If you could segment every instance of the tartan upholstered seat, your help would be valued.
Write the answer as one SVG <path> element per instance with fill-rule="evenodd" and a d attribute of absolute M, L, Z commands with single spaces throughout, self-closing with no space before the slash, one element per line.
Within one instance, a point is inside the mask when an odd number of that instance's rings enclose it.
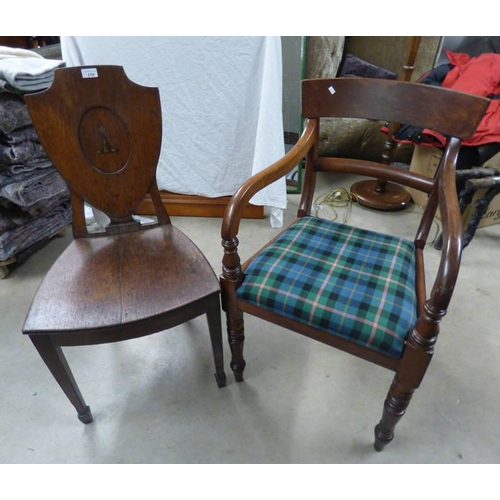
<path fill-rule="evenodd" d="M 416 320 L 415 265 L 414 243 L 397 237 L 308 216 L 296 221 L 282 235 L 259 254 L 247 267 L 242 285 L 237 290 L 238 297 L 260 307 L 394 357 L 401 356 L 404 343 Z"/>

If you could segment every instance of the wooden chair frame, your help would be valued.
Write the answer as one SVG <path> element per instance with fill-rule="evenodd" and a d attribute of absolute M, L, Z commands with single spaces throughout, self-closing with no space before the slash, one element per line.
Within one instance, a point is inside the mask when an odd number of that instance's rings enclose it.
<path fill-rule="evenodd" d="M 455 164 L 462 140 L 473 134 L 489 103 L 487 99 L 430 86 L 396 81 L 360 79 L 316 79 L 302 81 L 302 115 L 305 119 L 304 130 L 297 144 L 281 159 L 244 183 L 234 195 L 224 217 L 221 234 L 224 251 L 221 281 L 223 308 L 226 312 L 229 341 L 232 355 L 231 366 L 237 381 L 242 381 L 246 363 L 243 356 L 244 332 L 244 312 L 251 314 L 384 367 L 396 373 L 385 402 L 382 419 L 375 429 L 375 449 L 379 451 L 393 439 L 395 426 L 404 414 L 414 392 L 419 387 L 432 357 L 439 330 L 439 325 L 448 308 L 458 274 L 462 248 L 462 229 L 455 182 Z M 418 320 L 407 340 L 402 356 L 397 358 L 382 354 L 331 334 L 255 306 L 238 298 L 236 292 L 244 279 L 246 268 L 251 259 L 242 265 L 238 252 L 238 235 L 243 207 L 257 192 L 288 173 L 305 158 L 304 184 L 297 218 L 311 214 L 317 172 L 348 173 L 395 182 L 427 193 L 429 198 L 414 241 L 417 273 Z M 436 178 L 432 179 L 416 173 L 391 166 L 389 157 L 382 163 L 354 159 L 318 157 L 320 118 L 333 116 L 385 120 L 391 123 L 407 123 L 435 130 L 449 137 Z M 440 264 L 432 289 L 428 295 L 425 284 L 424 249 L 438 207 L 441 215 L 444 240 Z"/>
<path fill-rule="evenodd" d="M 156 181 L 156 170 L 161 147 L 162 123 L 159 89 L 139 86 L 128 79 L 122 67 L 116 66 L 62 68 L 56 71 L 53 85 L 47 91 L 26 96 L 26 101 L 41 143 L 69 187 L 73 210 L 73 240 L 46 275 L 34 299 L 23 328 L 23 333 L 28 335 L 49 369 L 77 411 L 78 417 L 83 423 L 91 423 L 93 417 L 81 394 L 60 347 L 109 343 L 140 337 L 168 329 L 202 315 L 207 317 L 216 370 L 215 377 L 219 388 L 226 384 L 223 366 L 223 349 L 221 331 L 220 285 L 210 263 L 192 241 L 173 225 L 160 197 Z M 84 210 L 85 202 L 106 214 L 111 220 L 103 232 L 88 233 Z M 144 226 L 133 216 L 146 195 L 150 196 L 156 212 L 156 222 Z"/>

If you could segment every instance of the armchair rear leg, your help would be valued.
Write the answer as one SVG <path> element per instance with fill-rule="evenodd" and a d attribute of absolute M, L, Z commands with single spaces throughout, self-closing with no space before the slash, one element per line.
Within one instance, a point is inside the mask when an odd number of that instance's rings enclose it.
<path fill-rule="evenodd" d="M 30 335 L 30 338 L 41 357 L 60 386 L 77 411 L 78 418 L 82 423 L 87 424 L 93 422 L 93 417 L 90 408 L 86 404 L 82 396 L 60 346 L 55 344 L 49 335 Z"/>

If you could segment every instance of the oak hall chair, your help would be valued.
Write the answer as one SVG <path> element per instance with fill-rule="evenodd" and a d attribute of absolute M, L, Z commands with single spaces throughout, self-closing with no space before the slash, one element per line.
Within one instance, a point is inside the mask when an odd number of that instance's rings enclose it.
<path fill-rule="evenodd" d="M 347 79 L 316 79 L 302 81 L 302 114 L 305 119 L 304 131 L 296 145 L 281 159 L 244 183 L 230 200 L 222 225 L 223 265 L 221 280 L 223 308 L 226 313 L 232 359 L 231 366 L 237 381 L 243 381 L 244 312 L 342 350 L 396 372 L 384 406 L 382 419 L 375 429 L 375 448 L 378 452 L 393 439 L 395 426 L 404 413 L 414 392 L 420 385 L 433 354 L 441 320 L 447 310 L 458 273 L 462 247 L 462 230 L 455 183 L 455 163 L 462 140 L 473 134 L 488 105 L 487 99 L 430 86 L 396 81 L 351 78 Z M 413 241 L 322 219 L 310 214 L 317 172 L 348 173 L 396 182 L 428 193 L 429 199 Z M 389 165 L 391 155 L 385 154 L 382 163 L 352 159 L 318 157 L 318 140 L 322 117 L 365 118 L 428 127 L 449 137 L 437 177 L 433 179 Z M 240 263 L 238 235 L 243 207 L 253 195 L 294 168 L 305 157 L 304 186 L 296 219 L 245 263 Z M 423 253 L 437 207 L 440 211 L 445 241 L 438 270 L 429 294 L 426 289 Z"/>
<path fill-rule="evenodd" d="M 162 116 L 158 89 L 140 86 L 130 81 L 121 66 L 98 66 L 60 69 L 56 71 L 53 85 L 46 91 L 26 96 L 26 102 L 41 143 L 70 188 L 73 211 L 73 240 L 45 276 L 29 310 L 23 329 L 72 404 L 83 423 L 90 423 L 93 417 L 76 384 L 61 347 L 87 345 L 121 341 L 151 334 L 171 328 L 201 315 L 207 316 L 216 370 L 215 377 L 219 388 L 225 385 L 221 331 L 220 286 L 216 275 L 203 254 L 187 236 L 173 226 L 159 196 L 156 180 L 156 171 L 162 136 Z M 84 212 L 84 202 L 108 215 L 110 222 L 103 232 L 88 232 Z M 142 225 L 132 214 L 147 193 L 151 196 L 158 221 Z"/>

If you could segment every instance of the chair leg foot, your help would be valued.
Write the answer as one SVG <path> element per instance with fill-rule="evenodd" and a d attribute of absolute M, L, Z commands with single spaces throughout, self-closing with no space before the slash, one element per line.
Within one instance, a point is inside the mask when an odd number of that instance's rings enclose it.
<path fill-rule="evenodd" d="M 243 374 L 246 364 L 245 360 L 243 360 L 239 363 L 231 363 L 230 365 L 235 377 L 236 382 L 243 382 L 244 378 L 243 379 Z"/>
<path fill-rule="evenodd" d="M 87 424 L 93 422 L 93 417 L 89 405 L 88 407 L 87 405 L 86 410 L 84 413 L 78 414 L 78 418 L 82 423 Z"/>
<path fill-rule="evenodd" d="M 225 373 L 219 373 L 221 374 L 215 373 L 214 375 L 218 387 L 221 388 L 225 387 L 227 382 Z"/>
<path fill-rule="evenodd" d="M 375 437 L 374 448 L 377 452 L 381 452 L 385 447 L 385 446 L 391 442 L 394 436 L 393 433 L 391 437 L 387 437 L 382 434 L 384 434 L 379 424 L 375 428 Z"/>

